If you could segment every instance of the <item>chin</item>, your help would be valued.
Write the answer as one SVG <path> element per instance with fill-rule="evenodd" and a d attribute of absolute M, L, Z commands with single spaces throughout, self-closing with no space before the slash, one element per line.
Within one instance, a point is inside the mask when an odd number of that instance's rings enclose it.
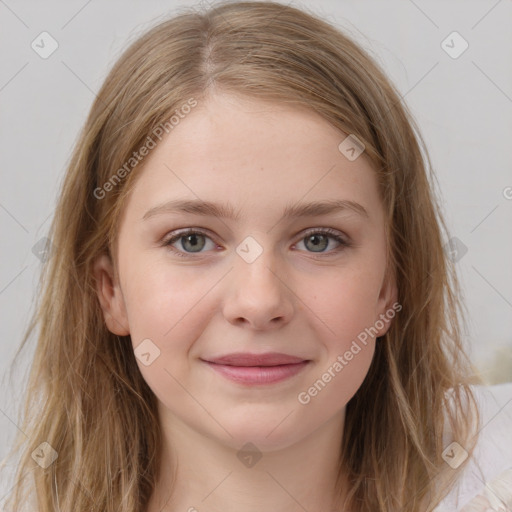
<path fill-rule="evenodd" d="M 285 449 L 307 436 L 308 432 L 304 432 L 298 429 L 296 424 L 293 420 L 293 413 L 284 422 L 283 419 L 287 416 L 281 414 L 277 419 L 273 414 L 265 418 L 261 416 L 256 420 L 250 420 L 246 417 L 238 421 L 223 421 L 222 423 L 232 436 L 231 438 L 224 430 L 222 437 L 222 442 L 235 450 L 239 450 L 248 443 L 252 443 L 260 452 L 270 452 Z"/>

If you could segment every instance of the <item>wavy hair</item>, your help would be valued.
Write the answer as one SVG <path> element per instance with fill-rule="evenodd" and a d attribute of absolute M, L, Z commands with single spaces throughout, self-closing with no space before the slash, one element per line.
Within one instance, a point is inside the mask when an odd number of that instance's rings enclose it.
<path fill-rule="evenodd" d="M 388 240 L 388 271 L 394 276 L 402 309 L 378 344 L 366 379 L 347 406 L 339 466 L 351 483 L 345 507 L 353 512 L 431 511 L 449 491 L 465 464 L 454 470 L 442 459 L 446 432 L 470 453 L 474 446 L 478 414 L 471 384 L 480 382 L 465 352 L 462 331 L 466 317 L 455 267 L 444 251 L 443 235 L 447 232 L 438 198 L 436 180 L 425 145 L 413 118 L 399 94 L 373 57 L 337 28 L 306 10 L 273 2 L 221 2 L 206 10 L 185 9 L 151 28 L 132 42 L 112 67 L 93 104 L 70 159 L 48 236 L 55 250 L 42 268 L 35 311 L 17 352 L 16 358 L 37 326 L 39 330 L 20 421 L 20 433 L 12 453 L 20 453 L 10 505 L 17 512 L 31 493 L 39 512 L 59 510 L 117 512 L 145 512 L 158 476 L 162 437 L 158 419 L 156 398 L 138 369 L 129 337 L 113 335 L 105 326 L 91 267 L 101 253 L 116 255 L 116 237 L 123 205 L 144 165 L 136 165 L 99 200 L 98 191 L 146 141 L 149 135 L 192 97 L 200 103 L 217 90 L 311 109 L 340 131 L 360 138 L 374 169 L 385 211 Z M 51 453 L 50 446 L 59 456 L 45 468 L 35 462 L 34 452 Z"/>

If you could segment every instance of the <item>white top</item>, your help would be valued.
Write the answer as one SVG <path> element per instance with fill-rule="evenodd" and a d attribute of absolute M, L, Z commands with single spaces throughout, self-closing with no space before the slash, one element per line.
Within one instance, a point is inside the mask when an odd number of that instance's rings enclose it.
<path fill-rule="evenodd" d="M 490 512 L 494 511 L 507 512 L 512 512 L 512 382 L 491 386 L 472 386 L 481 416 L 477 443 L 473 454 L 454 487 L 450 493 L 435 510 L 435 512 Z M 465 452 L 460 445 L 454 444 L 445 448 L 443 457 L 451 467 L 457 467 L 457 461 L 465 457 Z"/>

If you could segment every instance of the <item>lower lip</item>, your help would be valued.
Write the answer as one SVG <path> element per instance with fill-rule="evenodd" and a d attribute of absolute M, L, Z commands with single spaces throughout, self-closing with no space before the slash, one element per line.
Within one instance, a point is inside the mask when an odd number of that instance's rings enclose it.
<path fill-rule="evenodd" d="M 247 385 L 270 384 L 283 381 L 297 374 L 303 370 L 309 361 L 304 361 L 300 363 L 279 365 L 275 366 L 256 366 L 252 367 L 248 366 L 235 366 L 219 364 L 207 362 L 208 365 L 225 377 L 233 381 Z"/>

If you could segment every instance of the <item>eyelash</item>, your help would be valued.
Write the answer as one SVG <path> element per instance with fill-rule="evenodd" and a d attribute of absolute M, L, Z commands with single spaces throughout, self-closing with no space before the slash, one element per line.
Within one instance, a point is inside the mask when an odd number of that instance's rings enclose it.
<path fill-rule="evenodd" d="M 300 238 L 299 242 L 314 234 L 325 235 L 339 243 L 339 247 L 326 253 L 316 253 L 321 257 L 327 257 L 338 253 L 342 250 L 351 246 L 351 244 L 346 240 L 336 231 L 329 228 L 324 228 L 322 229 L 311 229 L 304 233 L 304 235 Z M 211 237 L 205 232 L 199 229 L 186 229 L 176 233 L 162 241 L 162 245 L 166 247 L 178 256 L 181 257 L 194 257 L 194 253 L 189 253 L 184 253 L 172 247 L 173 243 L 183 237 L 195 234 L 203 235 L 211 239 Z M 203 254 L 201 253 L 195 253 L 196 254 Z M 315 253 L 310 253 L 314 255 Z"/>

